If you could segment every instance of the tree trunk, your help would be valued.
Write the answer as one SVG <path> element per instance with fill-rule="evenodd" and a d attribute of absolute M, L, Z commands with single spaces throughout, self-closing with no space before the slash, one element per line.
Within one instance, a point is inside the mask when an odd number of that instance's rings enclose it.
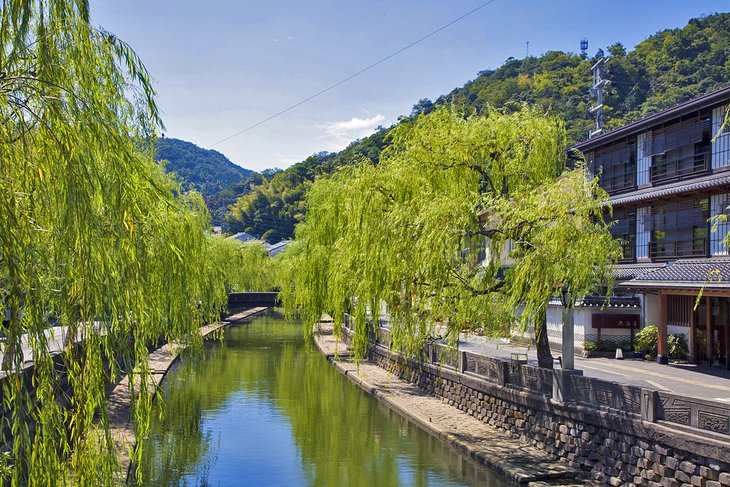
<path fill-rule="evenodd" d="M 550 348 L 547 332 L 546 312 L 540 312 L 535 318 L 535 330 L 536 342 L 537 358 L 539 367 L 553 369 L 554 360 Z"/>

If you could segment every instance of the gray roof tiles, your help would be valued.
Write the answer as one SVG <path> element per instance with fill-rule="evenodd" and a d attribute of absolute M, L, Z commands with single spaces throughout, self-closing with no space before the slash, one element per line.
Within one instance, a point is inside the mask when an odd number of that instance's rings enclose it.
<path fill-rule="evenodd" d="M 682 181 L 662 186 L 642 189 L 626 194 L 619 195 L 611 197 L 609 201 L 612 206 L 616 206 L 647 201 L 692 192 L 712 189 L 730 185 L 730 173 L 724 171 L 720 173 L 697 178 L 687 181 Z"/>

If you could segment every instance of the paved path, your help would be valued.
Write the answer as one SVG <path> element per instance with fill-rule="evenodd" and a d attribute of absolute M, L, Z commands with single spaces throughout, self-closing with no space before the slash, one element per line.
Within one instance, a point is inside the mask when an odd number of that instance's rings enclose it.
<path fill-rule="evenodd" d="M 584 375 L 636 386 L 730 404 L 730 371 L 688 364 L 661 365 L 655 362 L 629 359 L 621 360 L 602 358 L 586 358 L 575 356 L 575 368 L 583 370 Z M 461 350 L 493 357 L 509 358 L 512 352 L 528 353 L 528 362 L 537 365 L 535 347 L 513 346 L 503 344 L 499 341 L 472 335 L 466 336 L 462 335 L 459 344 Z M 553 351 L 555 357 L 561 354 Z"/>
<path fill-rule="evenodd" d="M 346 346 L 332 336 L 332 324 L 325 322 L 315 329 L 315 343 L 322 353 L 344 374 L 357 385 L 411 420 L 425 430 L 510 479 L 522 485 L 540 481 L 549 481 L 550 485 L 577 485 L 575 481 L 585 475 L 558 460 L 553 459 L 545 452 L 524 443 L 502 430 L 497 429 L 444 402 L 439 398 L 424 393 L 414 385 L 399 379 L 389 372 L 366 361 L 357 365 L 345 360 L 350 355 Z"/>

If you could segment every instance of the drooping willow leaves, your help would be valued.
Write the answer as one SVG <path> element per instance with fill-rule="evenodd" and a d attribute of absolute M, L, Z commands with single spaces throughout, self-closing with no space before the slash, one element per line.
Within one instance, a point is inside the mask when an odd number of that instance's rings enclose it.
<path fill-rule="evenodd" d="M 133 405 L 137 435 L 144 434 L 149 410 L 147 346 L 160 340 L 188 339 L 202 322 L 216 317 L 226 302 L 226 289 L 211 270 L 211 249 L 204 231 L 209 219 L 200 195 L 183 193 L 154 161 L 150 149 L 160 122 L 149 75 L 131 48 L 113 35 L 89 24 L 89 3 L 84 0 L 3 1 L 0 28 L 0 197 L 0 306 L 5 313 L 2 369 L 7 378 L 2 381 L 3 416 L 2 443 L 10 448 L 3 473 L 11 485 L 109 485 L 115 474 L 115 446 L 105 428 L 108 422 L 104 385 L 124 371 L 133 374 L 139 397 Z M 61 339 L 65 353 L 53 360 L 50 342 Z M 35 365 L 30 379 L 23 375 L 23 364 L 32 358 Z M 68 397 L 58 385 L 67 379 L 73 394 Z"/>
<path fill-rule="evenodd" d="M 495 111 L 485 116 L 467 116 L 444 107 L 411 123 L 398 126 L 377 167 L 367 161 L 315 182 L 308 196 L 306 220 L 297 228 L 296 245 L 290 249 L 291 267 L 283 289 L 286 306 L 299 309 L 310 327 L 324 311 L 333 314 L 338 324 L 347 310 L 356 322 L 355 351 L 364 355 L 368 332 L 368 316 L 377 314 L 385 302 L 392 326 L 390 338 L 395 349 L 415 354 L 429 336 L 447 334 L 454 342 L 462 330 L 480 328 L 492 335 L 507 336 L 517 322 L 524 327 L 538 314 L 544 313 L 549 297 L 566 282 L 577 297 L 611 282 L 611 265 L 617 256 L 617 244 L 613 241 L 603 220 L 605 193 L 578 168 L 566 171 L 565 134 L 562 122 L 526 108 L 509 116 Z"/>

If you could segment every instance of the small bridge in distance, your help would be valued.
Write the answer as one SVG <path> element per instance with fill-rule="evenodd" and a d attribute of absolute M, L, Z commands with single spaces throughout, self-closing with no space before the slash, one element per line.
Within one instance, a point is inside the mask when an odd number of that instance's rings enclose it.
<path fill-rule="evenodd" d="M 229 310 L 245 308 L 262 307 L 273 307 L 278 305 L 278 292 L 235 292 L 233 293 L 229 293 L 228 302 L 228 306 Z"/>

